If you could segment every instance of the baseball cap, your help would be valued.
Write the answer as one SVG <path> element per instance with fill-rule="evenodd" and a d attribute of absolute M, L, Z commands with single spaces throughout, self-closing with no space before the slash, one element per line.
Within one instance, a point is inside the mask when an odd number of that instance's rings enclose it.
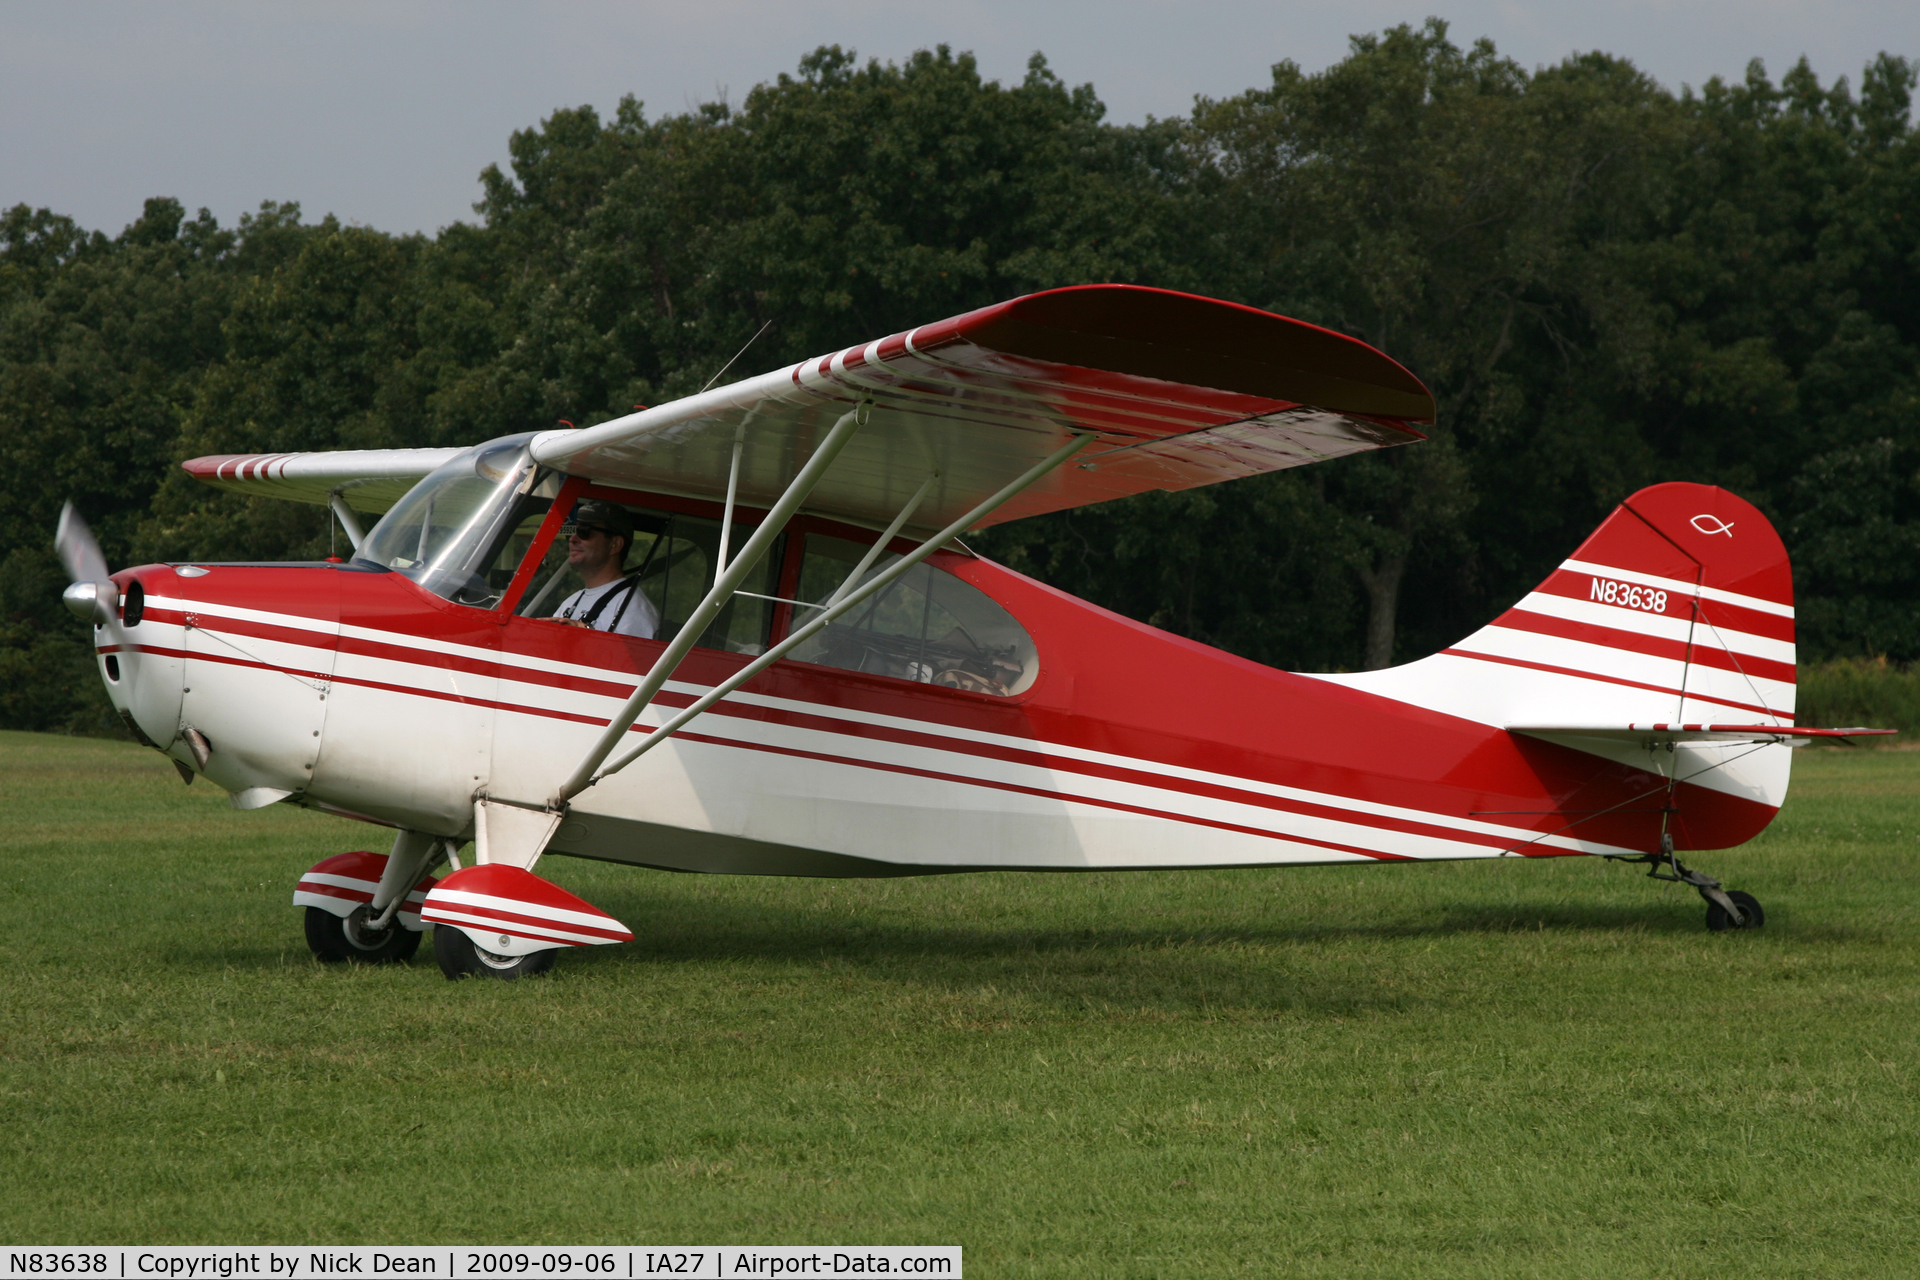
<path fill-rule="evenodd" d="M 625 537 L 631 544 L 635 528 L 632 515 L 622 506 L 602 500 L 591 499 L 578 502 L 572 514 L 572 523 L 579 529 L 600 528 L 610 535 Z"/>

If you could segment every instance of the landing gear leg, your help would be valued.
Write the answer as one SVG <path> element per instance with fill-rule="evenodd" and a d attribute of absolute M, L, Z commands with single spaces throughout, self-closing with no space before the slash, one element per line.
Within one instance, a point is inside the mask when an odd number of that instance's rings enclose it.
<path fill-rule="evenodd" d="M 1758 901 L 1751 895 L 1742 891 L 1726 891 L 1718 879 L 1687 867 L 1675 855 L 1671 835 L 1662 834 L 1659 853 L 1618 859 L 1625 862 L 1649 865 L 1648 877 L 1693 886 L 1707 904 L 1706 925 L 1709 930 L 1717 932 L 1733 929 L 1756 929 L 1764 924 L 1764 912 Z"/>
<path fill-rule="evenodd" d="M 419 903 L 434 881 L 421 879 L 438 859 L 454 856 L 451 843 L 421 832 L 403 830 L 397 835 L 392 853 L 383 857 L 362 850 L 330 857 L 305 872 L 295 889 L 294 905 L 305 908 L 305 935 L 312 953 L 322 962 L 401 963 L 411 958 L 421 943 Z"/>

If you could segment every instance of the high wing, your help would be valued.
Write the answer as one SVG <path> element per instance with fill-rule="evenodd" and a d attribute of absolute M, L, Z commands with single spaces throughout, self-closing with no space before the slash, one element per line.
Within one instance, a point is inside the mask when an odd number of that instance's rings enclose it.
<path fill-rule="evenodd" d="M 577 431 L 546 433 L 534 441 L 535 458 L 566 472 L 650 490 L 718 498 L 725 494 L 736 437 L 740 441 L 739 501 L 762 507 L 777 496 L 836 418 L 862 400 L 873 401 L 871 421 L 812 492 L 804 509 L 865 524 L 886 524 L 931 473 L 939 478 L 907 528 L 917 532 L 939 528 L 1081 432 L 1096 436 L 1072 461 L 973 527 L 1155 490 L 1174 491 L 1424 438 L 1409 424 L 1433 421 L 1435 404 L 1424 386 L 1401 366 L 1358 340 L 1256 309 L 1169 291 L 1122 285 L 1091 285 L 1032 294 Z"/>
<path fill-rule="evenodd" d="M 419 480 L 466 450 L 459 448 L 424 449 L 363 450 L 245 455 L 213 455 L 189 460 L 181 465 L 191 476 L 209 485 L 235 492 L 327 505 L 336 493 L 354 510 L 382 515 Z"/>
<path fill-rule="evenodd" d="M 807 497 L 804 510 L 880 527 L 933 478 L 902 532 L 922 533 L 945 526 L 1078 435 L 1093 437 L 1074 458 L 971 527 L 1158 490 L 1175 491 L 1424 438 L 1413 424 L 1433 421 L 1434 400 L 1414 375 L 1366 344 L 1315 326 L 1236 304 L 1138 286 L 1090 284 L 1033 294 L 582 429 L 544 432 L 532 441 L 535 459 L 573 475 L 651 491 L 717 499 L 726 495 L 738 445 L 737 501 L 752 508 L 774 503 L 838 418 L 863 401 L 873 405 L 866 424 Z M 393 450 L 196 458 L 182 465 L 196 478 L 227 489 L 322 504 L 338 493 L 357 511 L 384 512 L 409 486 L 459 450 Z"/>

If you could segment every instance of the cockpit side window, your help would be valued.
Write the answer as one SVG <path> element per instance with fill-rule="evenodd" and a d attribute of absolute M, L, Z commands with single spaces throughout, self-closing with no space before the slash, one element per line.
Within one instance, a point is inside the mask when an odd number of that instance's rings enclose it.
<path fill-rule="evenodd" d="M 907 571 L 872 598 L 836 620 L 791 653 L 798 660 L 997 696 L 1013 696 L 1029 688 L 1038 674 L 1037 652 L 1029 634 L 1010 613 L 979 589 L 926 561 Z M 803 626 L 814 609 L 824 607 L 869 549 L 863 544 L 836 537 L 810 533 L 804 542 L 797 597 L 808 605 L 795 611 L 793 626 Z M 877 559 L 862 581 L 878 576 L 900 557 L 886 553 Z"/>
<path fill-rule="evenodd" d="M 715 579 L 721 527 L 718 520 L 653 508 L 641 502 L 620 502 L 634 523 L 634 539 L 622 567 L 624 575 L 638 575 L 637 587 L 660 613 L 660 625 L 654 639 L 674 639 L 709 591 Z M 785 542 L 783 537 L 751 572 L 741 589 L 702 634 L 700 645 L 741 654 L 760 654 L 770 641 L 772 597 Z M 570 526 L 561 527 L 517 610 L 521 617 L 547 618 L 584 583 L 568 563 Z M 736 522 L 731 535 L 731 552 L 737 552 L 754 530 Z M 604 501 L 606 490 L 592 491 Z"/>

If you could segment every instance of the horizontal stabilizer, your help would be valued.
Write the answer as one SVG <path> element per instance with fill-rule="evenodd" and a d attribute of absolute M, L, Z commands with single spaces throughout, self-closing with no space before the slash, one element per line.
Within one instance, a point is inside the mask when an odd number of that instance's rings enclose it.
<path fill-rule="evenodd" d="M 1897 730 L 1866 728 L 1817 728 L 1781 725 L 1645 723 L 1622 725 L 1507 725 L 1510 732 L 1545 738 L 1593 738 L 1650 744 L 1689 742 L 1788 742 L 1797 744 L 1816 739 L 1844 739 L 1895 734 Z"/>

